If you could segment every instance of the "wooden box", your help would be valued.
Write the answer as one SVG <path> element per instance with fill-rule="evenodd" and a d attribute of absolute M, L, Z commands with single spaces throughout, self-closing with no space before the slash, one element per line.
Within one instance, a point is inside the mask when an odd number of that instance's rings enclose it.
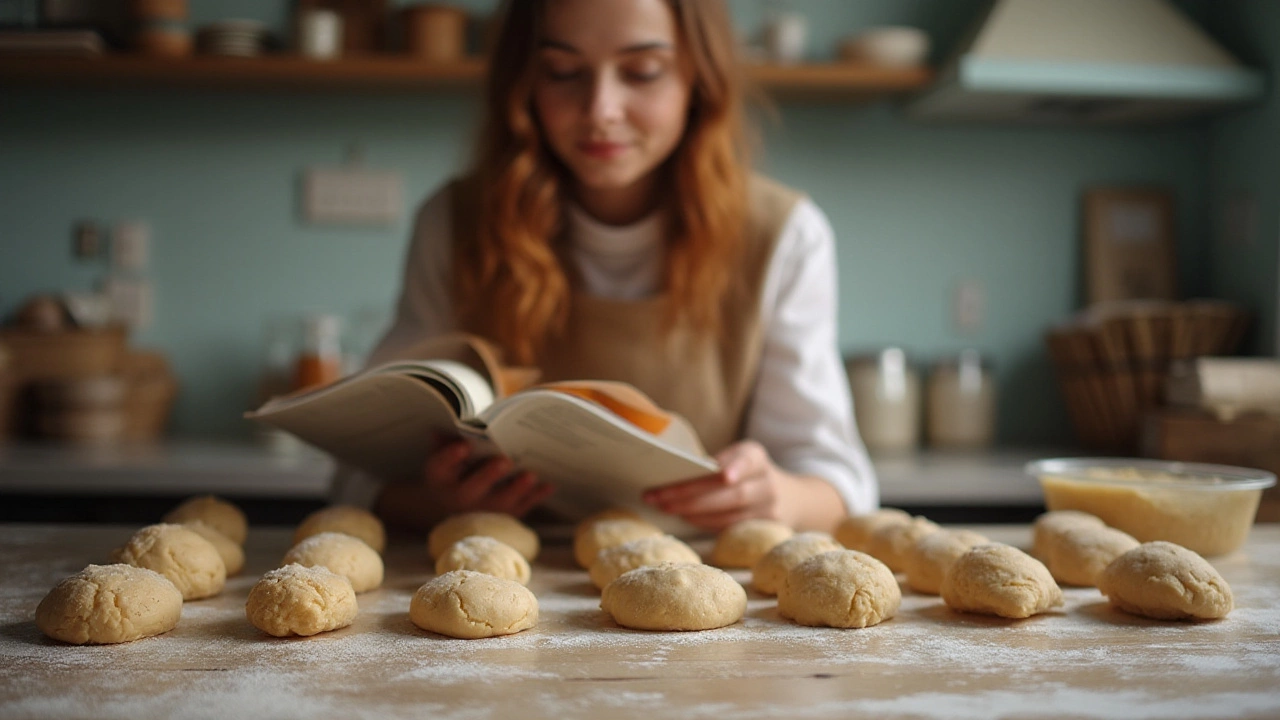
<path fill-rule="evenodd" d="M 1257 413 L 1239 416 L 1229 421 L 1220 420 L 1210 413 L 1197 410 L 1165 409 L 1149 414 L 1144 428 L 1142 448 L 1144 455 L 1167 460 L 1223 464 L 1262 469 L 1280 475 L 1280 417 Z M 1280 486 L 1265 491 L 1258 513 L 1258 521 L 1280 521 Z"/>

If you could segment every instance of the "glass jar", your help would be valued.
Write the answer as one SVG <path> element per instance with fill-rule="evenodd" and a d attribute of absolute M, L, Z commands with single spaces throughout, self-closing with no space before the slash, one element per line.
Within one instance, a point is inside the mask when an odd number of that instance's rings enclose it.
<path fill-rule="evenodd" d="M 930 446 L 943 449 L 975 449 L 989 447 L 993 442 L 995 433 L 996 397 L 995 385 L 991 367 L 976 350 L 964 350 L 957 356 L 937 362 L 930 374 L 927 392 L 927 438 Z"/>
<path fill-rule="evenodd" d="M 916 371 L 901 348 L 890 347 L 873 354 L 852 357 L 845 362 L 854 401 L 855 418 L 864 444 L 871 453 L 908 452 L 917 449 L 920 433 L 920 381 Z"/>
<path fill-rule="evenodd" d="M 343 376 L 344 362 L 340 341 L 341 321 L 336 315 L 321 314 L 309 316 L 304 319 L 302 344 L 295 366 L 293 385 L 295 391 L 330 384 Z"/>

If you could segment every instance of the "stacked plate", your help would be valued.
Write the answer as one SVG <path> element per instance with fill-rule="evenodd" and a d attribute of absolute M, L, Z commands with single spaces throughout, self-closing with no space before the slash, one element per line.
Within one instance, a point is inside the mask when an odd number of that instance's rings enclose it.
<path fill-rule="evenodd" d="M 240 57 L 255 57 L 263 54 L 268 29 L 263 23 L 251 20 L 225 20 L 202 27 L 199 33 L 198 42 L 200 50 L 203 54 Z"/>

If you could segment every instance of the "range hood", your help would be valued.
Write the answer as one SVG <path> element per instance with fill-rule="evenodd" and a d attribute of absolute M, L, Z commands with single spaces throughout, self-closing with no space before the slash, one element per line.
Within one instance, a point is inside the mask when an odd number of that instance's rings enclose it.
<path fill-rule="evenodd" d="M 907 113 L 913 117 L 1108 124 L 1178 119 L 1256 100 L 1265 93 L 1263 73 L 1245 67 L 1166 0 L 995 0 L 971 37 L 941 71 L 935 84 L 908 104 Z"/>

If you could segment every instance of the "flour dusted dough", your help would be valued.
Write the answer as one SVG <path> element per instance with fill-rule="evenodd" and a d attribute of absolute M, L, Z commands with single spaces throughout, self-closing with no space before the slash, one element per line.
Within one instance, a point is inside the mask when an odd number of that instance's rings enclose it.
<path fill-rule="evenodd" d="M 619 519 L 641 520 L 642 516 L 638 513 L 630 509 L 621 507 L 611 507 L 592 514 L 580 521 L 575 527 L 575 538 L 587 530 L 596 523 L 601 521 Z"/>
<path fill-rule="evenodd" d="M 140 529 L 120 548 L 113 552 L 113 561 L 157 571 L 177 587 L 185 600 L 195 600 L 209 597 L 221 593 L 226 581 L 226 567 L 215 546 L 188 527 L 172 524 L 156 524 Z"/>
<path fill-rule="evenodd" d="M 1107 526 L 1102 520 L 1092 514 L 1071 510 L 1045 512 L 1037 518 L 1033 525 L 1033 541 L 1031 554 L 1044 562 L 1048 558 L 1050 545 L 1056 544 L 1054 538 L 1069 529 L 1080 526 L 1101 528 Z"/>
<path fill-rule="evenodd" d="M 770 550 L 778 544 L 794 535 L 794 530 L 783 523 L 769 519 L 748 519 L 734 524 L 723 530 L 719 535 L 711 553 L 711 563 L 721 568 L 751 568 Z"/>
<path fill-rule="evenodd" d="M 574 557 L 579 566 L 589 570 L 601 550 L 644 537 L 656 537 L 664 534 L 661 529 L 644 520 L 622 518 L 596 521 L 574 537 Z"/>
<path fill-rule="evenodd" d="M 752 585 L 758 592 L 768 595 L 775 595 L 791 568 L 808 558 L 826 552 L 843 549 L 841 545 L 827 533 L 817 532 L 804 532 L 795 535 L 779 544 L 766 553 L 752 569 Z"/>
<path fill-rule="evenodd" d="M 954 561 L 972 547 L 990 542 L 986 537 L 974 532 L 965 530 L 943 530 L 923 536 L 907 552 L 905 562 L 908 586 L 917 592 L 934 595 L 939 594 L 946 571 Z"/>
<path fill-rule="evenodd" d="M 382 584 L 384 573 L 384 564 L 380 555 L 360 539 L 343 533 L 325 532 L 307 538 L 290 549 L 282 559 L 281 565 L 297 564 L 307 567 L 323 567 L 348 579 L 355 593 L 361 593 L 376 589 Z"/>
<path fill-rule="evenodd" d="M 109 644 L 126 642 L 167 632 L 175 627 L 181 616 L 183 596 L 167 578 L 153 571 L 124 564 L 90 565 L 80 572 L 61 581 L 49 592 L 36 609 L 36 625 L 45 634 L 54 639 L 73 644 Z"/>
<path fill-rule="evenodd" d="M 295 545 L 309 537 L 325 532 L 340 532 L 360 539 L 380 554 L 385 550 L 386 538 L 383 523 L 374 515 L 368 511 L 354 506 L 336 505 L 319 510 L 308 515 L 297 528 L 293 540 Z"/>
<path fill-rule="evenodd" d="M 638 567 L 657 565 L 665 562 L 680 564 L 698 564 L 702 562 L 697 552 L 680 540 L 670 535 L 661 535 L 641 538 L 601 550 L 589 572 L 591 580 L 597 588 L 602 589 L 619 576 Z"/>
<path fill-rule="evenodd" d="M 199 520 L 190 520 L 179 523 L 190 529 L 211 543 L 215 548 L 223 560 L 228 577 L 238 574 L 243 568 L 245 561 L 245 555 L 242 547 L 212 527 Z"/>
<path fill-rule="evenodd" d="M 420 587 L 412 598 L 410 606 L 410 620 L 424 630 L 456 638 L 473 639 L 513 634 L 534 627 L 538 620 L 538 603 L 532 592 L 518 582 L 467 570 L 455 570 L 436 577 Z"/>
<path fill-rule="evenodd" d="M 1120 530 L 1100 525 L 1082 524 L 1066 528 L 1047 537 L 1041 549 L 1044 554 L 1041 559 L 1059 583 L 1084 587 L 1095 587 L 1100 574 L 1115 558 L 1139 545 L 1137 540 Z"/>
<path fill-rule="evenodd" d="M 247 536 L 248 526 L 246 516 L 236 505 L 215 496 L 209 495 L 191 498 L 181 503 L 162 518 L 165 523 L 181 524 L 194 520 L 202 521 L 238 545 L 243 545 Z"/>
<path fill-rule="evenodd" d="M 1014 547 L 1001 544 L 984 544 L 972 548 L 955 560 L 946 573 L 941 590 L 942 599 L 951 608 L 958 611 L 993 615 L 1020 620 L 1063 604 L 1062 592 L 1045 566 L 1034 558 Z"/>
<path fill-rule="evenodd" d="M 745 613 L 747 601 L 745 590 L 733 578 L 722 570 L 703 564 L 664 564 L 636 568 L 620 576 L 604 588 L 600 606 L 618 625 L 639 630 L 681 631 L 709 630 L 739 622 Z"/>
<path fill-rule="evenodd" d="M 894 616 L 901 604 L 901 592 L 893 573 L 882 562 L 862 552 L 843 549 L 823 553 L 809 558 L 794 566 L 787 574 L 778 592 L 778 610 L 781 615 L 803 625 L 819 627 L 862 628 L 878 624 Z"/>
<path fill-rule="evenodd" d="M 428 553 L 433 560 L 437 559 L 454 543 L 468 536 L 484 536 L 494 538 L 513 548 L 528 561 L 533 561 L 540 549 L 539 539 L 534 531 L 509 514 L 486 512 L 473 512 L 451 516 L 440 523 L 431 531 L 428 540 Z"/>
<path fill-rule="evenodd" d="M 868 539 L 865 552 L 880 560 L 896 573 L 906 571 L 907 553 L 922 537 L 940 530 L 939 526 L 925 518 L 917 516 L 906 522 L 889 522 L 881 524 L 873 530 Z"/>
<path fill-rule="evenodd" d="M 1118 608 L 1130 613 L 1163 620 L 1207 620 L 1225 617 L 1233 608 L 1233 594 L 1228 584 L 1204 558 L 1192 551 L 1172 543 L 1158 541 L 1143 544 L 1121 555 L 1108 565 L 1099 577 L 1098 588 Z"/>
<path fill-rule="evenodd" d="M 247 618 L 255 627 L 274 637 L 308 636 L 345 627 L 353 622 L 359 610 L 355 592 L 347 578 L 322 567 L 307 567 L 297 564 L 290 564 L 264 574 L 250 591 L 245 608 Z"/>
<path fill-rule="evenodd" d="M 871 533 L 882 525 L 892 523 L 905 523 L 910 521 L 911 517 L 907 512 L 893 508 L 883 508 L 868 514 L 856 515 L 848 517 L 841 521 L 835 531 L 834 537 L 846 548 L 865 552 Z"/>
<path fill-rule="evenodd" d="M 441 575 L 454 570 L 469 570 L 517 582 L 526 586 L 531 578 L 531 570 L 527 561 L 512 547 L 494 538 L 476 535 L 464 538 L 449 546 L 437 560 L 435 566 L 435 572 Z"/>

